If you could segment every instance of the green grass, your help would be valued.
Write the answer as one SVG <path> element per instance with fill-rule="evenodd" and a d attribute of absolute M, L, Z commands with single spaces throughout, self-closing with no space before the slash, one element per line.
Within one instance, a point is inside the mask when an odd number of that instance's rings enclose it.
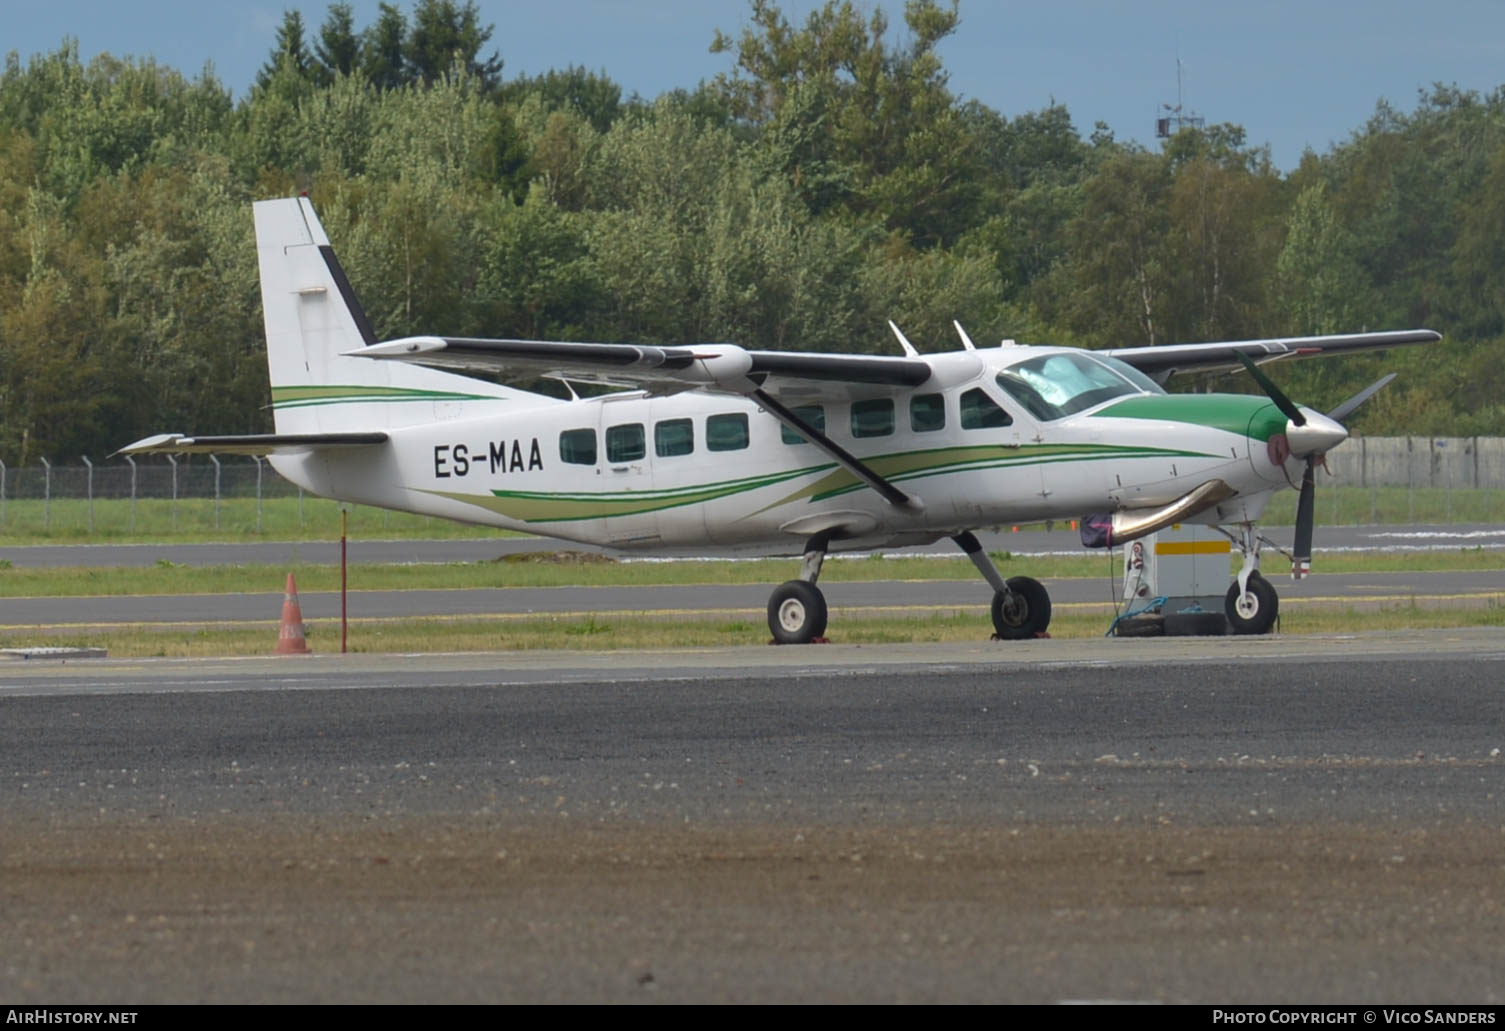
<path fill-rule="evenodd" d="M 1319 473 L 1315 509 L 1317 525 L 1366 525 L 1484 523 L 1505 521 L 1505 490 L 1389 487 L 1382 488 L 1338 487 L 1323 482 Z M 1298 494 L 1295 490 L 1279 492 L 1272 500 L 1263 520 L 1268 525 L 1293 526 Z"/>
<path fill-rule="evenodd" d="M 791 558 L 748 561 L 622 562 L 565 552 L 555 561 L 531 559 L 420 565 L 390 564 L 351 565 L 347 576 L 350 590 L 495 589 L 511 587 L 612 586 L 622 587 L 691 584 L 776 584 L 797 576 L 799 561 Z M 339 589 L 339 566 L 306 564 L 191 567 L 164 561 L 149 567 L 0 567 L 0 597 L 60 597 L 281 592 L 288 572 L 294 573 L 300 591 L 330 591 Z M 1319 554 L 1314 564 L 1319 573 L 1505 569 L 1505 551 L 1470 548 L 1439 552 Z M 822 582 L 978 580 L 978 573 L 967 558 L 873 557 L 828 559 L 822 571 Z M 1067 578 L 1119 579 L 1119 560 L 1100 555 L 1031 557 L 1000 554 L 994 556 L 1004 576 L 1028 575 L 1044 581 Z M 1265 567 L 1273 575 L 1286 570 L 1283 558 L 1267 554 Z"/>
<path fill-rule="evenodd" d="M 340 524 L 338 503 L 312 496 L 263 498 L 259 512 L 255 496 L 226 497 L 217 505 L 213 498 L 143 499 L 100 498 L 92 503 L 76 498 L 6 500 L 0 515 L 0 546 L 65 542 L 83 543 L 243 541 L 252 540 L 299 540 L 338 537 Z M 1340 487 L 1322 484 L 1318 492 L 1316 513 L 1319 524 L 1365 524 L 1489 522 L 1505 519 L 1505 490 L 1470 490 Z M 368 506 L 350 506 L 349 535 L 356 538 L 461 538 L 508 533 L 446 520 L 395 512 Z M 1294 519 L 1296 492 L 1286 490 L 1273 499 L 1265 521 L 1269 525 L 1290 525 Z"/>
<path fill-rule="evenodd" d="M 259 511 L 255 497 L 224 498 L 217 507 L 214 498 L 138 499 L 133 506 L 128 499 L 97 499 L 91 507 L 86 500 L 71 498 L 7 500 L 0 526 L 0 546 L 51 543 L 209 542 L 338 538 L 341 522 L 338 502 L 312 496 L 264 498 Z M 369 506 L 350 505 L 349 536 L 368 539 L 447 539 L 518 535 L 446 519 L 407 514 Z"/>
<path fill-rule="evenodd" d="M 441 619 L 364 620 L 351 623 L 348 650 L 358 653 L 433 653 L 479 651 L 568 650 L 597 651 L 746 646 L 766 643 L 769 634 L 762 624 L 744 620 L 587 616 L 493 620 Z M 25 637 L 23 641 L 0 638 L 0 646 L 85 646 L 107 648 L 112 657 L 198 657 L 272 654 L 276 640 L 275 620 L 264 624 L 233 629 L 166 630 L 143 627 Z M 1466 609 L 1431 609 L 1405 605 L 1373 610 L 1292 607 L 1282 614 L 1280 632 L 1298 634 L 1341 633 L 1474 626 L 1505 626 L 1505 604 Z M 837 644 L 986 642 L 992 631 L 983 605 L 974 610 L 959 610 L 905 618 L 842 609 L 834 614 L 829 637 Z M 1106 604 L 1101 612 L 1080 610 L 1056 615 L 1049 630 L 1053 639 L 1101 638 L 1112 615 Z M 310 650 L 326 654 L 339 652 L 339 624 L 334 621 L 312 621 L 306 624 Z M 998 643 L 1000 659 L 1007 656 L 1008 643 Z"/>

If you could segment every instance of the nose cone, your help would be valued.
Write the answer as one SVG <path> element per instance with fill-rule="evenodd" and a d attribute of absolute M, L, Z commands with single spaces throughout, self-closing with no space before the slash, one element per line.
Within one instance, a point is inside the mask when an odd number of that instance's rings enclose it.
<path fill-rule="evenodd" d="M 1305 409 L 1301 409 L 1307 420 L 1304 426 L 1298 426 L 1291 422 L 1287 424 L 1286 434 L 1292 456 L 1303 457 L 1325 453 L 1348 439 L 1348 432 L 1345 427 L 1328 416 Z"/>

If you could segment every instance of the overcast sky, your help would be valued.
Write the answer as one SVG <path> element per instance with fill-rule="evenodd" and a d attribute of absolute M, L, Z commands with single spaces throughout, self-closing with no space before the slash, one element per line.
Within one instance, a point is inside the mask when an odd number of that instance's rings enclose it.
<path fill-rule="evenodd" d="M 1063 102 L 1084 134 L 1102 120 L 1121 138 L 1151 143 L 1160 106 L 1177 102 L 1177 55 L 1183 68 L 1181 102 L 1210 121 L 1244 125 L 1251 143 L 1268 143 L 1278 167 L 1292 169 L 1308 146 L 1322 153 L 1363 126 L 1381 97 L 1405 111 L 1414 108 L 1419 90 L 1439 82 L 1487 93 L 1505 82 L 1505 7 L 1503 0 L 1373 0 L 1339 3 L 1326 0 L 1268 0 L 1239 4 L 1186 0 L 1006 2 L 1002 0 L 962 0 L 960 30 L 940 48 L 955 92 L 1012 115 Z M 707 52 L 716 28 L 735 34 L 748 17 L 746 0 L 479 0 L 482 22 L 495 25 L 491 44 L 503 57 L 505 77 L 576 65 L 604 71 L 625 90 L 648 98 L 675 87 L 690 87 L 731 67 L 730 57 Z M 222 81 L 240 98 L 267 57 L 286 7 L 300 9 L 311 36 L 326 17 L 327 4 L 253 1 L 227 5 L 191 0 L 122 3 L 118 0 L 0 0 L 0 51 L 18 51 L 23 59 L 75 37 L 86 60 L 99 52 L 152 57 L 193 77 L 209 61 Z M 374 22 L 377 0 L 353 0 L 358 28 Z M 818 4 L 809 0 L 786 0 L 781 8 L 796 22 Z M 902 33 L 902 2 L 879 3 Z"/>

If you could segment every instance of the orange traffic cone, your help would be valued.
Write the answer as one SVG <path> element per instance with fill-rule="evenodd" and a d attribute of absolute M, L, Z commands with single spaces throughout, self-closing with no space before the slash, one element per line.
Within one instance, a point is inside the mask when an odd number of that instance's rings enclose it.
<path fill-rule="evenodd" d="M 276 650 L 276 654 L 309 654 L 303 622 L 293 574 L 289 573 L 287 579 L 280 631 Z"/>

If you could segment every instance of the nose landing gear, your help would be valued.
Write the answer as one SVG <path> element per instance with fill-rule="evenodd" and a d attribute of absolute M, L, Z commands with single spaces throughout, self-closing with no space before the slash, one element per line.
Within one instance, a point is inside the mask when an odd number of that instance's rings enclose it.
<path fill-rule="evenodd" d="M 1243 564 L 1225 597 L 1225 614 L 1230 628 L 1235 634 L 1256 635 L 1268 633 L 1273 627 L 1278 615 L 1279 599 L 1274 587 L 1261 575 L 1258 568 L 1262 540 L 1253 523 L 1245 523 L 1234 542 L 1242 554 Z"/>

